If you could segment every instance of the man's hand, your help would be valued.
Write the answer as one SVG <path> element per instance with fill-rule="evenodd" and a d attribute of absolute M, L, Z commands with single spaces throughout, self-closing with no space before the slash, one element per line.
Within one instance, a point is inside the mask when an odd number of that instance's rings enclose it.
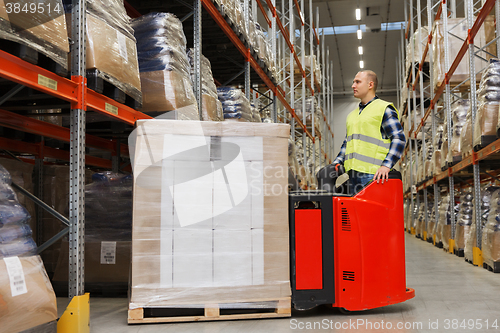
<path fill-rule="evenodd" d="M 387 182 L 388 178 L 388 175 L 390 171 L 390 169 L 389 168 L 385 166 L 381 166 L 377 171 L 375 175 L 374 176 L 373 180 L 379 183 L 379 180 L 382 180 L 382 185 L 384 182 L 384 178 Z"/>

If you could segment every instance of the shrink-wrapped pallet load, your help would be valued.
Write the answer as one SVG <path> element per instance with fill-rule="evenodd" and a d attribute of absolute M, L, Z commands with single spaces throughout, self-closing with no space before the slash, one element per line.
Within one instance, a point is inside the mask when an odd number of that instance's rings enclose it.
<path fill-rule="evenodd" d="M 443 20 L 439 20 L 435 21 L 433 28 L 432 46 L 433 58 L 433 86 L 436 90 L 444 79 L 448 69 L 444 67 L 445 63 L 445 55 L 448 54 L 449 57 L 448 62 L 450 66 L 467 38 L 468 28 L 466 19 L 462 18 L 449 18 L 447 21 L 448 26 L 444 28 Z M 477 50 L 485 45 L 485 33 L 484 26 L 481 25 L 474 39 L 474 46 L 476 47 L 477 55 L 474 59 L 476 73 L 479 73 L 482 68 L 486 67 L 487 64 L 485 60 L 486 56 L 486 52 Z M 469 57 L 467 52 L 450 78 L 450 85 L 456 85 L 470 78 L 469 67 Z M 448 52 L 445 54 L 444 37 L 445 32 L 449 33 L 448 38 L 449 43 L 448 48 Z M 480 74 L 478 74 L 476 80 L 480 80 Z M 467 80 L 466 85 L 470 84 Z"/>
<path fill-rule="evenodd" d="M 469 187 L 462 194 L 460 197 L 460 206 L 456 226 L 455 239 L 454 246 L 454 250 L 461 256 L 464 250 L 466 241 L 470 231 L 470 227 L 472 223 L 472 216 L 474 213 L 474 206 L 473 193 Z"/>
<path fill-rule="evenodd" d="M 53 322 L 57 319 L 57 311 L 55 295 L 40 257 L 36 255 L 37 247 L 32 238 L 32 231 L 29 225 L 30 213 L 17 201 L 17 196 L 12 187 L 12 176 L 0 163 L 0 301 L 0 319 L 2 332 L 13 333 L 24 331 L 30 329 L 37 331 L 37 326 Z"/>
<path fill-rule="evenodd" d="M 478 103 L 476 116 L 474 126 L 474 131 L 473 146 L 477 149 L 484 147 L 491 143 L 497 139 L 498 117 L 500 102 L 500 62 L 496 59 L 491 59 L 489 65 L 483 73 L 477 93 L 478 97 Z"/>
<path fill-rule="evenodd" d="M 129 310 L 129 322 L 141 322 L 146 308 L 203 308 L 207 310 L 251 306 L 257 304 L 263 308 L 276 307 L 281 310 L 290 306 L 288 207 L 288 181 L 287 148 L 290 131 L 289 125 L 230 122 L 204 122 L 161 120 L 139 120 L 131 142 L 134 174 L 131 288 Z"/>
<path fill-rule="evenodd" d="M 136 42 L 134 35 L 134 31 L 130 24 L 130 19 L 127 14 L 122 0 L 87 0 L 87 9 L 86 32 L 87 37 L 86 52 L 86 68 L 89 70 L 94 69 L 96 76 L 110 83 L 138 102 L 142 102 L 141 84 L 139 74 L 139 69 Z M 65 7 L 69 13 L 66 15 L 67 19 L 69 33 L 71 34 L 71 6 Z"/>
<path fill-rule="evenodd" d="M 198 106 L 194 94 L 190 76 L 191 68 L 186 52 L 186 40 L 181 22 L 175 15 L 167 13 L 150 13 L 133 20 L 132 25 L 135 31 L 135 36 L 138 41 L 137 45 L 140 75 L 143 94 L 143 106 L 142 111 L 155 116 L 169 111 L 176 111 L 163 115 L 182 120 L 199 120 Z"/>
<path fill-rule="evenodd" d="M 218 87 L 217 92 L 218 98 L 222 105 L 224 120 L 229 120 L 245 122 L 253 122 L 253 116 L 251 106 L 248 100 L 245 96 L 241 89 L 229 87 Z"/>
<path fill-rule="evenodd" d="M 49 0 L 42 2 L 33 2 L 34 5 L 38 4 L 37 10 L 33 12 L 32 8 L 27 10 L 19 10 L 16 14 L 13 7 L 16 3 L 23 5 L 17 1 L 0 1 L 0 37 L 3 48 L 10 48 L 20 50 L 15 53 L 21 53 L 23 59 L 29 62 L 37 64 L 39 59 L 37 55 L 22 49 L 27 47 L 46 56 L 51 59 L 66 71 L 68 64 L 68 54 L 70 50 L 66 19 L 62 0 Z M 17 43 L 13 45 L 8 44 L 10 42 Z M 29 3 L 24 2 L 27 6 Z"/>
<path fill-rule="evenodd" d="M 218 99 L 217 90 L 211 69 L 211 65 L 209 60 L 205 56 L 201 55 L 201 71 L 202 97 L 202 120 L 209 121 L 223 121 L 222 107 L 220 102 Z M 187 53 L 191 68 L 191 79 L 193 86 L 195 85 L 194 72 L 195 74 L 194 61 L 194 49 L 189 49 Z"/>
<path fill-rule="evenodd" d="M 500 272 L 500 190 L 495 190 L 491 196 L 489 215 L 485 216 L 486 222 L 483 228 L 482 235 L 482 242 L 481 246 L 483 262 L 487 265 L 488 268 L 496 272 Z"/>
<path fill-rule="evenodd" d="M 452 118 L 452 137 L 451 144 L 448 145 L 447 158 L 447 163 L 452 165 L 457 163 L 462 160 L 461 133 L 466 123 L 466 119 L 469 108 L 470 107 L 469 100 L 456 100 L 452 105 L 452 112 L 451 110 Z"/>
<path fill-rule="evenodd" d="M 489 220 L 489 216 L 493 213 L 492 217 L 494 220 L 496 216 L 496 212 L 498 201 L 498 194 L 499 187 L 492 185 L 487 185 L 481 189 L 481 209 L 481 222 L 483 232 L 483 236 L 486 229 L 486 225 Z M 474 262 L 473 257 L 473 248 L 477 246 L 477 223 L 475 214 L 472 214 L 472 222 L 470 226 L 468 235 L 466 236 L 465 243 L 464 253 L 465 259 L 470 262 Z"/>

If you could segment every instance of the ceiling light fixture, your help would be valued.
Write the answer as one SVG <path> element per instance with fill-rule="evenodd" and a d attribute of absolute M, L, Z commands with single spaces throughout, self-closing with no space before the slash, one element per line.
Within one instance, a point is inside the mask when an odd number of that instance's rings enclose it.
<path fill-rule="evenodd" d="M 363 53 L 363 48 L 364 47 L 360 46 L 359 45 L 358 50 L 359 55 L 362 55 Z"/>
<path fill-rule="evenodd" d="M 362 39 L 362 31 L 363 30 L 359 29 L 357 31 L 357 37 L 358 39 Z"/>
<path fill-rule="evenodd" d="M 364 61 L 362 60 L 360 60 L 359 65 L 362 70 L 364 67 Z"/>
<path fill-rule="evenodd" d="M 361 20 L 361 12 L 360 8 L 358 8 L 355 10 L 356 20 L 360 21 L 358 20 Z"/>

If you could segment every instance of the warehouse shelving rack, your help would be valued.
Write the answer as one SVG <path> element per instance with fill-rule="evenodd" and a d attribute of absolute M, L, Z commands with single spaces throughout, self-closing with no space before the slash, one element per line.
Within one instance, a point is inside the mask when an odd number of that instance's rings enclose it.
<path fill-rule="evenodd" d="M 31 108 L 25 101 L 19 105 L 0 108 L 0 126 L 42 137 L 41 141 L 36 143 L 0 137 L 0 148 L 10 152 L 26 153 L 34 156 L 36 178 L 39 186 L 38 197 L 42 197 L 41 184 L 45 157 L 70 163 L 70 202 L 69 219 L 59 218 L 70 226 L 40 247 L 45 248 L 69 231 L 69 297 L 84 294 L 84 283 L 85 171 L 85 165 L 117 171 L 128 167 L 120 164 L 120 157 L 128 155 L 128 147 L 116 139 L 109 139 L 86 133 L 86 112 L 93 111 L 106 116 L 111 120 L 129 125 L 128 130 L 140 119 L 151 119 L 148 115 L 113 100 L 88 88 L 86 84 L 85 44 L 86 1 L 73 0 L 71 58 L 72 68 L 71 79 L 65 78 L 0 50 L 0 81 L 11 89 L 0 99 L 0 106 L 24 89 L 29 89 Z M 299 119 L 292 108 L 296 101 L 294 85 L 274 82 L 245 46 L 210 0 L 195 0 L 185 19 L 193 15 L 193 36 L 195 51 L 195 66 L 200 67 L 202 35 L 202 16 L 207 12 L 219 27 L 218 36 L 226 36 L 234 47 L 245 59 L 245 91 L 248 97 L 251 91 L 264 95 L 273 102 L 273 120 L 289 122 L 302 130 L 294 130 L 292 135 L 300 134 L 305 145 L 304 156 L 312 157 L 319 166 L 330 163 L 333 141 L 330 84 L 325 78 L 331 70 L 328 53 L 320 52 L 320 37 L 313 21 L 312 4 L 309 0 L 309 18 L 305 18 L 300 8 L 304 8 L 304 0 L 299 8 L 298 0 L 289 0 L 289 37 L 285 26 L 281 21 L 286 21 L 284 9 L 281 13 L 275 7 L 275 0 L 266 0 L 267 9 L 259 0 L 252 0 L 252 10 L 260 9 L 269 25 L 272 43 L 272 50 L 277 62 L 286 58 L 286 52 L 278 51 L 289 47 L 289 54 L 301 69 L 302 91 L 297 94 L 305 97 L 304 87 L 315 97 L 321 111 L 319 127 L 322 133 L 316 131 L 316 126 L 306 127 L 304 119 Z M 41 110 L 54 107 L 70 109 L 70 128 L 58 126 L 20 114 L 19 110 L 35 108 L 34 104 L 41 101 L 36 108 Z M 314 82 L 312 71 L 308 76 L 300 64 L 304 62 L 303 56 L 308 53 L 305 44 L 307 30 L 309 34 L 309 54 L 315 54 L 321 59 L 322 89 Z M 46 145 L 43 138 L 49 138 L 69 143 L 69 150 L 57 149 Z M 298 17 L 302 25 L 300 36 L 301 44 L 299 48 L 292 43 L 295 37 L 294 17 Z M 87 151 L 89 147 L 112 153 L 111 160 L 90 155 Z M 197 75 L 194 90 L 201 108 L 201 77 Z M 137 9 L 125 2 L 127 11 L 131 17 L 141 15 Z M 250 79 L 264 83 L 258 89 L 250 84 Z M 319 13 L 316 11 L 316 25 L 319 26 Z M 19 156 L 13 156 L 19 160 L 32 161 Z M 43 228 L 40 219 L 37 223 L 37 228 Z M 291 114 L 291 120 L 287 119 L 286 114 Z M 293 82 L 293 70 L 289 81 Z"/>
<path fill-rule="evenodd" d="M 418 50 L 415 42 L 410 48 L 411 67 L 409 75 L 405 77 L 406 69 L 404 63 L 404 51 L 412 37 L 414 30 L 413 22 L 417 20 L 417 27 L 420 31 L 422 12 L 419 1 L 416 2 L 416 15 L 413 14 L 414 0 L 404 2 L 409 5 L 408 22 L 406 32 L 402 31 L 401 58 L 399 62 L 398 79 L 402 87 L 406 86 L 410 89 L 404 110 L 404 114 L 409 114 L 413 101 L 413 119 L 409 115 L 409 139 L 401 164 L 413 171 L 413 163 L 417 168 L 420 163 L 425 163 L 425 144 L 426 122 L 430 120 L 432 140 L 434 141 L 436 133 L 436 119 L 438 111 L 438 101 L 444 101 L 444 109 L 447 114 L 448 143 L 450 146 L 452 133 L 451 122 L 451 106 L 452 98 L 461 98 L 458 94 L 458 88 L 464 85 L 466 81 L 470 82 L 468 92 L 471 108 L 472 124 L 474 124 L 477 110 L 476 91 L 476 76 L 479 71 L 475 67 L 475 55 L 496 40 L 497 44 L 497 54 L 500 54 L 500 46 L 498 32 L 495 39 L 480 49 L 474 45 L 474 38 L 490 12 L 495 8 L 496 31 L 499 31 L 500 17 L 500 2 L 493 0 L 480 1 L 465 0 L 464 7 L 468 29 L 468 38 L 463 42 L 462 46 L 455 59 L 450 64 L 449 57 L 449 33 L 444 34 L 445 69 L 447 69 L 444 80 L 440 82 L 436 90 L 429 100 L 428 107 L 424 110 L 425 99 L 423 93 L 423 70 L 425 59 L 431 45 L 432 33 L 432 19 L 437 20 L 441 18 L 446 28 L 449 15 L 456 18 L 456 4 L 453 0 L 449 5 L 446 0 L 433 1 L 427 0 L 426 10 L 429 36 L 418 42 Z M 410 188 L 406 189 L 405 196 L 409 211 L 408 217 L 409 221 L 407 231 L 415 234 L 415 219 L 414 211 L 415 200 L 418 208 L 420 196 L 424 199 L 425 230 L 427 230 L 428 221 L 427 200 L 428 194 L 427 189 L 432 187 L 434 192 L 435 221 L 437 226 L 439 216 L 437 212 L 438 200 L 441 190 L 445 188 L 444 184 L 448 181 L 447 191 L 454 203 L 454 191 L 450 190 L 461 186 L 454 181 L 461 170 L 472 169 L 472 175 L 464 184 L 474 187 L 474 202 L 480 202 L 480 183 L 488 179 L 497 178 L 499 171 L 485 171 L 487 160 L 496 159 L 500 150 L 500 139 L 477 151 L 472 151 L 470 156 L 464 158 L 458 163 L 449 167 L 444 171 L 418 185 L 411 171 Z M 468 50 L 469 79 L 452 88 L 449 81 Z M 482 266 L 481 249 L 482 223 L 476 223 L 476 238 L 473 250 L 473 265 Z M 456 229 L 456 222 L 454 218 L 453 205 L 451 205 L 451 237 L 448 250 L 452 253 Z M 422 136 L 422 158 L 412 159 L 418 149 L 417 136 L 420 132 Z M 476 221 L 481 221 L 480 205 L 475 205 L 474 213 Z M 420 97 L 418 105 L 415 90 L 416 84 L 420 85 Z M 418 52 L 418 68 L 413 61 L 413 52 Z M 432 89 L 432 52 L 429 63 Z M 416 113 L 420 108 L 421 120 L 417 122 Z M 427 240 L 426 232 L 422 234 L 422 239 Z M 474 137 L 474 126 L 472 126 L 472 137 Z M 421 51 L 424 43 L 426 48 Z"/>

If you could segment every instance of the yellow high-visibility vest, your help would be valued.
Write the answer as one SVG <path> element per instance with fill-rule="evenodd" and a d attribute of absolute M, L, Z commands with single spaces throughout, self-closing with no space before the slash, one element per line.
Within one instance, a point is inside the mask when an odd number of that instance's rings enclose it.
<path fill-rule="evenodd" d="M 396 111 L 399 119 L 399 113 L 392 103 L 378 99 L 371 101 L 359 114 L 359 107 L 348 115 L 346 123 L 347 129 L 347 138 L 345 158 L 344 164 L 346 171 L 353 170 L 374 175 L 388 154 L 391 140 L 382 138 L 381 127 L 385 111 L 388 106 L 392 106 Z"/>

